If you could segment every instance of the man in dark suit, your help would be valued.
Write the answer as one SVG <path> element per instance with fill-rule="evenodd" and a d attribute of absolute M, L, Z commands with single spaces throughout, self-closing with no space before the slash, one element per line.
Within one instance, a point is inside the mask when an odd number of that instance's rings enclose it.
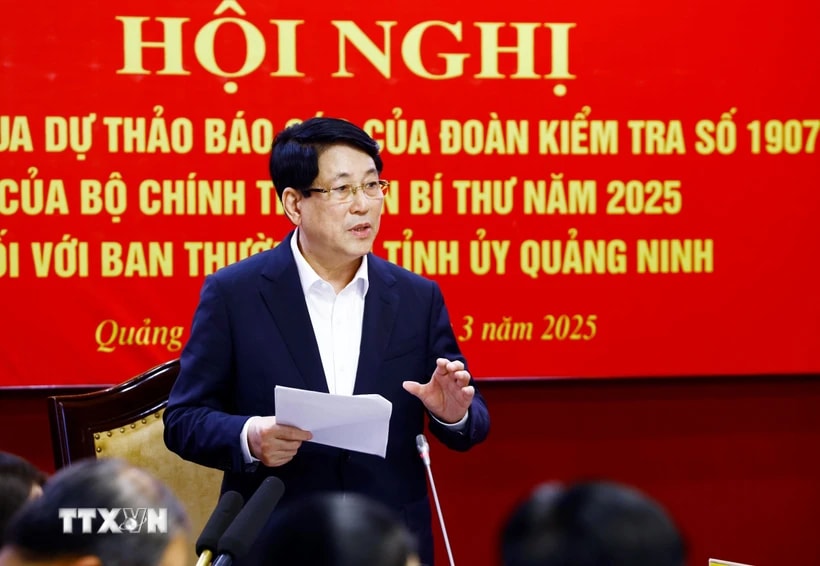
<path fill-rule="evenodd" d="M 448 447 L 464 451 L 485 438 L 490 427 L 487 408 L 464 364 L 438 284 L 370 254 L 379 226 L 384 196 L 389 185 L 379 177 L 383 167 L 377 143 L 360 128 L 342 119 L 314 118 L 281 131 L 274 140 L 269 170 L 286 215 L 296 227 L 279 246 L 219 270 L 205 279 L 188 341 L 181 355 L 181 370 L 164 416 L 166 445 L 186 459 L 225 470 L 222 490 L 237 490 L 248 499 L 266 476 L 277 475 L 286 485 L 282 506 L 319 491 L 359 492 L 394 508 L 417 538 L 422 563 L 433 564 L 431 513 L 423 464 L 417 453 L 415 436 L 423 432 L 426 418 L 431 432 Z M 276 423 L 274 386 L 278 385 L 336 394 L 380 394 L 392 403 L 386 458 L 312 443 L 310 432 Z M 268 522 L 244 563 L 263 565 Z"/>

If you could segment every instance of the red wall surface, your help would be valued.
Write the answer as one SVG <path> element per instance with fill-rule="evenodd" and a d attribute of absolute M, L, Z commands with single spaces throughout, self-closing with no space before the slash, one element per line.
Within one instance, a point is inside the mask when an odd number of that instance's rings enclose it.
<path fill-rule="evenodd" d="M 510 508 L 536 484 L 546 480 L 571 481 L 584 478 L 606 478 L 634 485 L 663 503 L 678 522 L 690 545 L 690 565 L 705 565 L 710 557 L 761 565 L 820 564 L 820 544 L 816 535 L 820 521 L 820 380 L 815 376 L 761 376 L 745 378 L 713 379 L 569 380 L 480 383 L 492 415 L 492 431 L 486 443 L 467 453 L 453 453 L 432 442 L 432 467 L 456 564 L 495 565 L 497 533 Z M 45 399 L 50 389 L 0 389 L 0 448 L 26 456 L 44 469 L 53 470 Z M 447 564 L 447 555 L 439 535 L 437 561 Z"/>

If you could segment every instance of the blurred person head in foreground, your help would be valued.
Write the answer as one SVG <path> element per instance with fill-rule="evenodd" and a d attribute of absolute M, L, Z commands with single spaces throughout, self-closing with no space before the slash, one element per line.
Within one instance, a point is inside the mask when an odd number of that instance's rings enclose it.
<path fill-rule="evenodd" d="M 162 482 L 146 471 L 118 459 L 88 459 L 74 463 L 59 471 L 46 481 L 42 495 L 27 502 L 10 520 L 0 554 L 0 566 L 184 566 L 190 562 L 187 518 L 180 502 Z"/>
<path fill-rule="evenodd" d="M 47 475 L 29 461 L 15 454 L 0 451 L 0 542 L 10 517 L 27 501 L 38 496 L 42 493 L 42 487 L 46 480 Z"/>
<path fill-rule="evenodd" d="M 418 566 L 415 542 L 407 529 L 391 510 L 375 500 L 359 494 L 326 492 L 314 495 L 281 510 L 273 532 L 268 563 L 280 566 Z"/>
<path fill-rule="evenodd" d="M 685 544 L 674 522 L 661 505 L 635 488 L 608 481 L 582 482 L 566 487 L 556 483 L 542 483 L 522 502 L 517 505 L 506 520 L 501 535 L 500 548 L 502 565 L 507 566 L 684 566 L 686 558 Z"/>

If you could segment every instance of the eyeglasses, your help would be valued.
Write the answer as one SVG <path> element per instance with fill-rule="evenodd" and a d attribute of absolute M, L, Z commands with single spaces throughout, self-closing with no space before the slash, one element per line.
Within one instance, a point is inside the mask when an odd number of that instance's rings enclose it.
<path fill-rule="evenodd" d="M 324 188 L 308 188 L 307 191 L 312 192 L 323 193 L 327 199 L 335 203 L 342 203 L 351 201 L 353 197 L 358 191 L 362 191 L 365 196 L 370 199 L 382 199 L 389 189 L 389 181 L 383 180 L 378 180 L 365 183 L 359 185 L 347 184 L 328 189 Z"/>

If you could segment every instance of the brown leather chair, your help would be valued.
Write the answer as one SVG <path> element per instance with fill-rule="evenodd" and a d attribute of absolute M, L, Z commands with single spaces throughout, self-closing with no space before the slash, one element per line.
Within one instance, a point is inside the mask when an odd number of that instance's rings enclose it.
<path fill-rule="evenodd" d="M 116 386 L 89 393 L 48 397 L 50 423 L 55 463 L 57 469 L 83 458 L 118 457 L 148 470 L 168 485 L 186 507 L 191 523 L 192 542 L 198 536 L 217 503 L 222 475 L 220 471 L 185 461 L 167 449 L 164 443 L 162 414 L 166 405 L 171 388 L 179 373 L 179 360 L 172 360 L 157 366 Z"/>

